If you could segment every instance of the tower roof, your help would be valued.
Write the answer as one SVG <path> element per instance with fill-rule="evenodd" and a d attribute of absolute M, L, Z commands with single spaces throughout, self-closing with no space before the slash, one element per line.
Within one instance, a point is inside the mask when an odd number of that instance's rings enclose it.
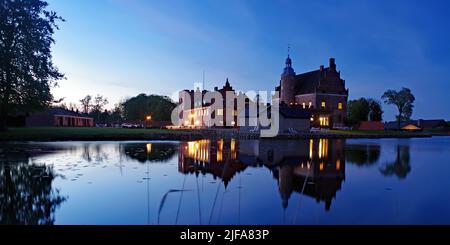
<path fill-rule="evenodd" d="M 292 67 L 292 59 L 290 57 L 290 45 L 288 48 L 288 55 L 285 62 L 285 68 L 283 70 L 282 76 L 286 76 L 290 75 L 291 76 L 295 76 L 295 72 L 293 68 Z"/>

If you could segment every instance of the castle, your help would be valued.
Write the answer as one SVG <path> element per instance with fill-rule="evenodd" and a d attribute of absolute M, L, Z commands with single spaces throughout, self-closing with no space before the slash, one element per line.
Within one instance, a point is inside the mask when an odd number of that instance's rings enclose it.
<path fill-rule="evenodd" d="M 349 91 L 345 86 L 345 80 L 341 79 L 340 73 L 336 68 L 335 58 L 330 58 L 329 63 L 329 67 L 325 68 L 322 64 L 318 70 L 316 70 L 301 74 L 296 74 L 292 66 L 292 61 L 289 54 L 284 65 L 286 65 L 281 76 L 280 85 L 275 88 L 280 94 L 279 102 L 290 107 L 299 107 L 310 111 L 312 115 L 311 122 L 311 127 L 332 128 L 339 128 L 344 126 L 346 119 L 347 104 Z"/>

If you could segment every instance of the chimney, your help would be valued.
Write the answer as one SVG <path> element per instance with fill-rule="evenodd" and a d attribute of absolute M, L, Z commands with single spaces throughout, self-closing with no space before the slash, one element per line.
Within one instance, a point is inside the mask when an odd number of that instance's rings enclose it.
<path fill-rule="evenodd" d="M 218 87 L 216 87 L 218 86 L 214 87 L 214 91 L 218 91 Z"/>
<path fill-rule="evenodd" d="M 320 68 L 320 72 L 323 72 L 324 68 L 324 65 L 321 65 Z"/>
<path fill-rule="evenodd" d="M 330 58 L 329 60 L 329 64 L 330 70 L 335 71 L 336 71 L 336 69 L 335 58 Z"/>

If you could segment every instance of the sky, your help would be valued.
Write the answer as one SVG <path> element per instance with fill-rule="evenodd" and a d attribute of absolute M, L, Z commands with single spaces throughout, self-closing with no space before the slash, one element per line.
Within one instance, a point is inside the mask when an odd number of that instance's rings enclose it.
<path fill-rule="evenodd" d="M 330 57 L 336 58 L 337 66 L 350 91 L 350 99 L 368 97 L 381 100 L 381 95 L 388 89 L 410 88 L 416 98 L 413 118 L 439 118 L 450 119 L 449 101 L 448 96 L 450 89 L 450 16 L 448 12 L 450 5 L 448 1 L 379 0 L 375 1 L 355 0 L 342 1 L 334 0 L 309 1 L 291 0 L 270 1 L 248 0 L 207 1 L 203 0 L 76 0 L 49 0 L 49 10 L 53 10 L 66 19 L 55 34 L 56 43 L 53 47 L 53 61 L 67 77 L 51 90 L 56 98 L 64 98 L 66 103 L 72 102 L 76 103 L 87 94 L 107 96 L 111 106 L 125 99 L 141 93 L 173 96 L 178 90 L 195 88 L 193 84 L 201 82 L 205 70 L 205 89 L 223 86 L 227 77 L 235 89 L 243 91 L 255 90 L 270 91 L 278 84 L 287 54 L 287 46 L 291 47 L 290 54 L 296 74 L 318 69 L 321 64 L 327 66 Z M 396 110 L 392 105 L 384 105 L 384 120 L 393 120 Z"/>

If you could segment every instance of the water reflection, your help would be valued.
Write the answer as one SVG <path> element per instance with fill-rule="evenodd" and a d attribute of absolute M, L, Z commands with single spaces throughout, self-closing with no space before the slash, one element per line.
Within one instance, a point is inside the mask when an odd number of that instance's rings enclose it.
<path fill-rule="evenodd" d="M 371 166 L 377 163 L 379 160 L 381 153 L 381 149 L 380 145 L 372 144 L 347 144 L 345 153 L 347 161 L 348 161 L 359 166 Z"/>
<path fill-rule="evenodd" d="M 177 143 L 163 143 L 131 143 L 121 144 L 121 154 L 138 161 L 142 163 L 151 162 L 166 162 L 170 159 L 176 154 L 177 148 Z"/>
<path fill-rule="evenodd" d="M 396 150 L 396 156 L 395 160 L 388 162 L 387 162 L 380 168 L 380 172 L 385 176 L 396 176 L 400 179 L 405 179 L 410 172 L 411 172 L 410 159 L 410 147 L 407 145 L 397 145 Z"/>
<path fill-rule="evenodd" d="M 7 144 L 0 147 L 0 224 L 54 224 L 57 220 L 56 211 L 70 203 L 69 208 L 61 213 L 65 220 L 77 220 L 81 223 L 90 223 L 77 219 L 84 216 L 84 209 L 94 207 L 89 213 L 104 212 L 102 218 L 110 221 L 117 215 L 123 214 L 129 223 L 164 224 L 201 224 L 222 223 L 239 223 L 243 220 L 265 220 L 260 214 L 245 214 L 260 206 L 267 211 L 268 223 L 281 223 L 274 216 L 284 213 L 296 224 L 303 218 L 298 210 L 315 207 L 327 215 L 338 209 L 343 197 L 355 201 L 368 200 L 369 193 L 377 188 L 393 190 L 396 186 L 391 177 L 406 179 L 412 170 L 410 150 L 414 148 L 406 141 L 374 141 L 334 139 L 292 140 L 249 140 L 221 139 L 183 142 L 86 142 Z M 352 193 L 356 185 L 362 183 L 367 187 Z M 237 221 L 229 222 L 229 213 L 237 215 Z M 145 206 L 146 220 L 142 221 L 143 207 Z M 199 214 L 191 218 L 193 212 L 185 210 L 195 210 Z M 347 206 L 355 203 L 348 201 Z M 241 213 L 241 208 L 248 209 Z"/>
<path fill-rule="evenodd" d="M 201 140 L 181 143 L 181 148 L 179 156 L 179 172 L 186 174 L 196 174 L 197 176 L 200 174 L 211 174 L 214 179 L 220 179 L 226 187 L 231 180 L 236 174 L 245 170 L 247 166 L 244 162 L 238 159 L 238 142 L 234 139 L 222 140 Z"/>
<path fill-rule="evenodd" d="M 218 141 L 202 140 L 182 143 L 179 158 L 179 172 L 186 174 L 190 173 L 201 174 L 212 174 L 215 179 L 219 177 L 226 187 L 235 175 L 245 170 L 249 166 L 256 166 L 263 165 L 271 170 L 278 183 L 283 208 L 287 208 L 289 200 L 293 192 L 312 197 L 318 202 L 324 201 L 326 210 L 330 209 L 332 200 L 340 189 L 345 177 L 345 140 L 334 140 L 332 144 L 329 139 L 311 140 L 292 140 L 278 141 L 268 140 L 238 141 L 232 139 Z"/>
<path fill-rule="evenodd" d="M 44 165 L 39 165 L 32 163 L 27 154 L 22 151 L 22 154 L 4 155 L 0 156 L 0 224 L 46 225 L 52 225 L 55 221 L 55 210 L 67 199 L 60 194 L 59 190 L 52 187 L 52 182 L 57 176 L 52 168 Z"/>

